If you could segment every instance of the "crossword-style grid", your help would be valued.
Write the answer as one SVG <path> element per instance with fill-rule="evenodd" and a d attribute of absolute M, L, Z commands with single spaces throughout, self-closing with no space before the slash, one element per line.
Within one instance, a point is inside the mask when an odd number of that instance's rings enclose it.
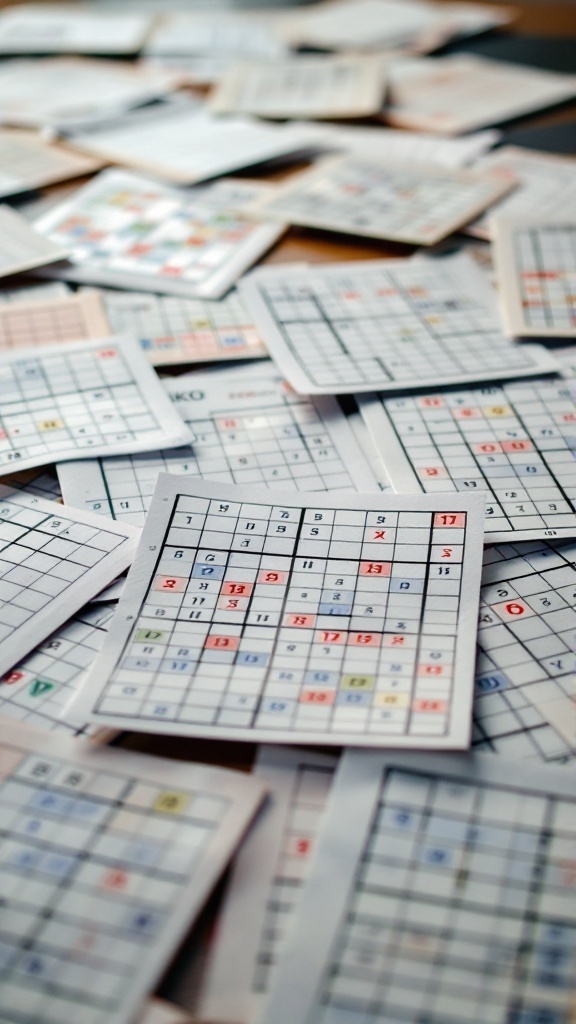
<path fill-rule="evenodd" d="M 0 797 L 2 836 L 0 891 L 3 905 L 0 926 L 0 1016 L 17 1024 L 51 1024 L 72 1019 L 80 1024 L 119 1024 L 133 1017 L 212 888 L 262 797 L 257 782 L 227 772 L 99 748 L 10 722 L 1 726 Z"/>
<path fill-rule="evenodd" d="M 1 484 L 6 487 L 12 487 L 22 492 L 45 498 L 51 501 L 60 502 L 63 495 L 54 469 L 42 470 L 28 470 L 2 477 Z"/>
<path fill-rule="evenodd" d="M 215 937 L 210 946 L 205 983 L 195 1012 L 202 1020 L 217 1020 L 222 1024 L 249 1024 L 257 1016 L 296 914 L 303 885 L 308 874 L 338 758 L 299 748 L 260 747 L 253 772 L 271 788 L 266 805 L 251 830 L 235 862 L 215 929 Z"/>
<path fill-rule="evenodd" d="M 538 346 L 517 346 L 503 335 L 498 318 L 494 293 L 483 273 L 468 256 L 462 255 L 435 260 L 374 262 L 257 270 L 241 282 L 240 291 L 277 366 L 294 388 L 304 394 L 399 390 L 415 384 L 419 387 L 529 375 L 558 369 L 554 359 Z"/>
<path fill-rule="evenodd" d="M 37 133 L 9 130 L 0 130 L 0 196 L 9 196 L 93 172 L 102 166 L 102 161 L 45 141 Z"/>
<path fill-rule="evenodd" d="M 161 475 L 140 547 L 104 649 L 79 697 L 77 713 L 97 721 L 177 734 L 295 743 L 305 735 L 307 743 L 376 745 L 384 740 L 394 746 L 458 747 L 468 745 L 474 651 L 467 640 L 477 617 L 483 502 L 476 497 L 402 498 L 396 496 L 323 498 L 305 502 L 283 493 L 273 501 L 266 491 L 220 486 Z"/>
<path fill-rule="evenodd" d="M 189 442 L 191 435 L 167 397 L 160 382 L 135 343 L 128 339 L 110 339 L 24 349 L 0 355 L 0 390 L 2 394 L 2 407 L 0 413 L 0 469 L 31 468 L 58 460 L 75 458 L 93 452 L 99 454 L 149 450 L 160 445 L 170 446 Z"/>
<path fill-rule="evenodd" d="M 98 295 L 94 292 L 86 292 L 82 294 L 68 296 L 59 300 L 50 299 L 46 301 L 16 302 L 0 304 L 0 351 L 32 346 L 49 345 L 64 342 L 105 337 L 111 332 Z"/>
<path fill-rule="evenodd" d="M 256 223 L 235 211 L 260 195 L 263 189 L 248 184 L 223 181 L 181 192 L 123 171 L 110 170 L 103 172 L 67 200 L 47 212 L 36 224 L 37 230 L 70 251 L 70 263 L 54 272 L 66 279 L 120 287 L 150 289 L 158 292 L 192 297 L 219 298 L 234 284 L 235 280 L 275 242 L 284 231 L 284 225 Z"/>
<path fill-rule="evenodd" d="M 224 483 L 265 486 L 276 489 L 290 487 L 297 491 L 374 492 L 379 486 L 338 405 L 332 397 L 312 399 L 295 394 L 280 377 L 272 363 L 268 362 L 255 366 L 181 376 L 162 381 L 177 410 L 195 437 L 193 446 L 122 457 L 60 464 L 57 468 L 65 503 L 139 526 L 143 526 L 160 472 L 193 476 Z"/>
<path fill-rule="evenodd" d="M 288 223 L 419 245 L 433 245 L 476 217 L 491 204 L 503 197 L 513 186 L 509 180 L 468 171 L 364 159 L 354 154 L 325 160 L 319 165 L 302 173 L 295 182 L 290 182 L 254 203 L 251 211 L 265 219 L 281 220 Z"/>
<path fill-rule="evenodd" d="M 415 397 L 388 398 L 381 396 L 361 402 L 361 410 L 373 439 L 379 449 L 395 491 L 430 492 L 477 491 L 486 495 L 486 533 L 488 542 L 574 536 L 576 528 L 576 489 L 575 468 L 576 438 L 576 382 L 543 379 L 534 384 L 522 382 L 465 390 L 446 391 Z"/>
<path fill-rule="evenodd" d="M 267 357 L 267 350 L 252 322 L 244 303 L 236 292 L 218 301 L 200 300 L 133 292 L 129 293 L 109 290 L 101 292 L 110 333 L 129 333 L 136 337 L 152 364 L 157 365 Z"/>
<path fill-rule="evenodd" d="M 62 730 L 75 735 L 95 732 L 94 728 L 78 722 L 66 713 L 67 705 L 78 690 L 96 654 L 100 649 L 107 631 L 108 623 L 115 611 L 116 604 L 101 603 L 88 605 L 53 634 L 0 680 L 0 714 L 44 728 Z"/>
<path fill-rule="evenodd" d="M 130 564 L 137 542 L 137 530 L 111 522 L 103 524 L 101 519 L 74 509 L 68 509 L 28 493 L 0 485 L 0 673 L 6 672 L 48 635 L 121 573 Z"/>
<path fill-rule="evenodd" d="M 573 224 L 523 220 L 506 220 L 499 218 L 494 221 L 495 235 L 495 258 L 502 309 L 505 323 L 512 334 L 528 337 L 576 337 L 576 220 Z"/>
<path fill-rule="evenodd" d="M 576 906 L 573 877 L 576 809 L 570 773 L 563 769 L 531 770 L 514 762 L 483 757 L 395 757 L 357 753 L 347 755 L 335 784 L 316 859 L 305 890 L 291 945 L 262 1018 L 264 1024 L 286 1024 L 297 1019 L 312 1024 L 389 1024 L 393 1022 L 438 1024 L 567 1023 L 572 1013 L 576 941 Z M 331 870 L 327 873 L 321 857 L 330 858 Z"/>
<path fill-rule="evenodd" d="M 505 756 L 564 761 L 570 760 L 576 752 L 576 741 L 572 749 L 546 718 L 545 707 L 549 700 L 568 699 L 573 695 L 576 667 L 576 542 L 556 543 L 534 541 L 489 547 L 485 551 L 480 604 L 475 702 L 474 706 L 475 744 Z"/>

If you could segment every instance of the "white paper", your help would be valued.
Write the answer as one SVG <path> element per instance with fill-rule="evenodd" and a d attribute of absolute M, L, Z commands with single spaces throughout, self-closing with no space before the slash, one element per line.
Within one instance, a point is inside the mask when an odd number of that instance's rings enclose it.
<path fill-rule="evenodd" d="M 109 13 L 96 10 L 76 9 L 70 5 L 32 3 L 0 11 L 0 54 L 60 53 L 95 54 L 132 54 L 140 48 L 153 21 L 149 15 L 134 13 Z"/>
<path fill-rule="evenodd" d="M 248 1024 L 257 1018 L 282 954 L 289 931 L 297 917 L 301 890 L 309 872 L 338 757 L 301 749 L 261 747 L 254 768 L 254 774 L 269 786 L 271 792 L 235 862 L 216 925 L 205 976 L 205 985 L 195 1013 L 198 1019 L 226 1024 Z"/>
<path fill-rule="evenodd" d="M 50 143 L 33 133 L 11 129 L 0 129 L 0 196 L 9 196 L 93 172 L 102 166 L 102 161 L 73 151 L 62 146 Z"/>
<path fill-rule="evenodd" d="M 377 483 L 379 489 L 384 492 L 393 491 L 392 485 L 379 452 L 375 445 L 359 411 L 354 411 L 346 415 L 347 421 L 364 456 L 368 461 Z"/>
<path fill-rule="evenodd" d="M 172 91 L 179 83 L 178 76 L 169 71 L 141 67 L 122 62 L 61 57 L 37 60 L 17 59 L 0 65 L 0 123 L 36 127 L 50 127 L 63 130 L 75 130 L 121 114 L 133 107 L 152 101 Z"/>
<path fill-rule="evenodd" d="M 69 255 L 68 248 L 54 243 L 34 230 L 23 217 L 7 205 L 0 205 L 0 278 L 34 269 L 63 259 Z"/>
<path fill-rule="evenodd" d="M 470 54 L 394 61 L 389 68 L 390 106 L 386 113 L 387 122 L 401 127 L 447 134 L 459 134 L 510 120 L 573 98 L 576 94 L 576 77 L 514 63 L 496 61 Z"/>
<path fill-rule="evenodd" d="M 545 338 L 576 338 L 576 219 L 571 222 L 564 218 L 555 222 L 542 217 L 534 216 L 512 219 L 498 216 L 492 223 L 495 237 L 494 254 L 500 303 L 504 325 L 511 336 Z"/>
<path fill-rule="evenodd" d="M 479 159 L 474 166 L 475 170 L 507 177 L 517 182 L 516 188 L 493 206 L 478 220 L 467 226 L 466 231 L 482 238 L 491 238 L 491 220 L 494 216 L 516 218 L 533 217 L 536 212 L 541 219 L 561 220 L 576 202 L 576 159 L 512 146 L 503 146 Z"/>
<path fill-rule="evenodd" d="M 228 9 L 216 10 L 187 10 L 164 13 L 154 30 L 145 47 L 145 54 L 184 57 L 198 55 L 208 60 L 225 60 L 247 58 L 281 58 L 287 51 L 287 47 L 275 31 L 275 24 L 278 19 L 278 11 L 263 8 L 253 11 Z"/>
<path fill-rule="evenodd" d="M 232 484 L 304 491 L 377 491 L 378 485 L 335 400 L 329 396 L 319 399 L 298 396 L 284 383 L 272 363 L 268 362 L 239 368 L 167 378 L 162 382 L 178 413 L 195 438 L 192 446 L 137 455 L 59 464 L 58 472 L 65 503 L 142 527 L 151 503 L 158 474 L 165 472 Z"/>
<path fill-rule="evenodd" d="M 478 492 L 486 498 L 486 542 L 575 537 L 576 533 L 576 482 L 574 478 L 574 439 L 576 416 L 576 381 L 540 380 L 532 383 L 522 382 L 396 398 L 377 397 L 360 401 L 362 414 L 380 452 L 395 491 L 413 493 L 420 491 L 429 493 Z"/>
<path fill-rule="evenodd" d="M 150 732 L 279 743 L 417 746 L 440 749 L 468 746 L 474 652 L 468 638 L 475 633 L 481 556 L 483 501 L 476 496 L 430 497 L 308 495 L 306 506 L 291 493 L 271 496 L 267 491 L 205 483 L 166 475 L 160 476 L 137 556 L 106 643 L 73 709 L 80 717 Z"/>
<path fill-rule="evenodd" d="M 148 289 L 158 292 L 192 297 L 219 298 L 235 283 L 236 279 L 274 244 L 285 230 L 284 225 L 255 223 L 235 212 L 241 205 L 259 197 L 265 189 L 240 181 L 224 181 L 188 191 L 178 191 L 123 171 L 111 170 L 104 172 L 62 204 L 49 212 L 36 223 L 39 231 L 71 249 L 71 263 L 58 271 L 65 279 L 122 287 Z"/>
<path fill-rule="evenodd" d="M 102 1024 L 121 1024 L 133 1020 L 221 874 L 263 797 L 262 784 L 239 773 L 88 745 L 60 734 L 56 736 L 10 722 L 0 725 L 2 744 L 0 808 L 5 834 L 2 853 L 3 941 L 10 972 L 0 988 L 0 1013 L 5 1021 L 19 1016 L 39 1024 L 74 1020 Z"/>
<path fill-rule="evenodd" d="M 315 46 L 328 49 L 385 47 L 390 48 L 403 46 L 415 40 L 427 29 L 435 28 L 438 22 L 438 12 L 434 5 L 420 0 L 334 0 L 329 3 L 316 4 L 303 11 L 290 12 L 280 24 L 281 35 L 294 45 Z"/>
<path fill-rule="evenodd" d="M 95 292 L 86 290 L 83 294 L 74 294 L 61 298 L 52 298 L 49 292 L 46 301 L 41 301 L 42 293 L 30 302 L 20 301 L 0 304 L 0 352 L 18 350 L 22 348 L 37 347 L 104 337 L 109 333 L 109 328 L 99 296 Z"/>
<path fill-rule="evenodd" d="M 0 530 L 1 534 L 0 571 L 0 675 L 9 670 L 123 571 L 132 562 L 139 533 L 130 526 L 109 522 L 75 509 L 64 509 L 56 503 L 0 484 Z"/>
<path fill-rule="evenodd" d="M 382 109 L 385 86 L 385 73 L 379 58 L 352 55 L 331 57 L 315 56 L 296 56 L 282 60 L 275 59 L 267 61 L 246 60 L 233 65 L 224 75 L 209 101 L 211 109 L 219 113 L 245 114 L 271 118 L 347 118 L 372 116 Z"/>
<path fill-rule="evenodd" d="M 162 1000 L 156 999 L 152 999 L 147 1005 L 145 1012 L 139 1020 L 139 1024 L 191 1024 L 191 1018 L 182 1010 Z"/>
<path fill-rule="evenodd" d="M 31 302 L 44 302 L 45 300 L 60 299 L 70 295 L 70 290 L 66 284 L 62 282 L 55 282 L 32 285 L 24 285 L 12 288 L 0 287 L 0 304 L 8 303 Z"/>
<path fill-rule="evenodd" d="M 470 221 L 513 187 L 510 181 L 493 176 L 476 174 L 467 170 L 448 170 L 434 165 L 426 166 L 377 160 L 353 154 L 328 159 L 295 177 L 269 195 L 257 200 L 248 210 L 258 217 L 356 235 L 420 245 L 433 245 Z"/>
<path fill-rule="evenodd" d="M 576 735 L 569 746 L 547 719 L 546 710 L 551 701 L 565 703 L 574 694 L 576 621 L 574 594 L 576 590 L 576 541 L 552 544 L 543 541 L 499 545 L 485 550 L 480 606 L 474 715 L 476 731 L 474 741 L 482 747 L 509 757 L 567 761 L 576 754 Z"/>
<path fill-rule="evenodd" d="M 576 378 L 576 345 L 567 345 L 565 346 L 557 347 L 553 349 L 554 355 L 559 365 L 562 375 L 567 378 Z"/>
<path fill-rule="evenodd" d="M 456 170 L 472 163 L 498 142 L 500 133 L 495 130 L 480 131 L 461 138 L 443 138 L 436 135 L 384 127 L 327 125 L 322 123 L 313 126 L 321 148 L 330 148 L 351 152 L 363 157 L 367 154 L 378 161 L 428 166 L 432 164 Z"/>
<path fill-rule="evenodd" d="M 191 442 L 192 436 L 167 397 L 158 378 L 135 342 L 127 338 L 109 338 L 100 340 L 20 349 L 0 354 L 0 390 L 2 397 L 0 416 L 0 470 L 30 468 L 52 462 L 93 455 L 132 453 Z"/>
<path fill-rule="evenodd" d="M 296 390 L 307 394 L 402 390 L 410 387 L 525 376 L 558 369 L 554 359 L 538 346 L 515 346 L 501 331 L 494 292 L 482 273 L 467 256 L 459 255 L 437 261 L 397 260 L 356 262 L 296 269 L 287 266 L 264 268 L 241 281 L 240 292 L 277 366 Z"/>
<path fill-rule="evenodd" d="M 311 145 L 313 138 L 310 129 L 298 129 L 291 126 L 275 126 L 262 124 L 245 117 L 217 118 L 201 108 L 174 105 L 172 109 L 143 111 L 122 123 L 109 125 L 97 131 L 73 136 L 70 142 L 81 150 L 111 162 L 134 167 L 175 183 L 191 184 L 303 150 Z"/>
<path fill-rule="evenodd" d="M 99 293 L 104 306 L 110 332 L 114 334 L 129 334 L 137 339 L 152 364 L 158 366 L 176 364 L 253 359 L 267 356 L 267 350 L 254 325 L 244 303 L 235 290 L 218 301 L 156 295 L 151 293 L 118 291 L 109 289 Z"/>
<path fill-rule="evenodd" d="M 116 605 L 104 602 L 87 604 L 0 679 L 0 714 L 44 729 L 57 730 L 75 735 L 96 733 L 95 729 L 67 714 L 67 705 L 78 690 L 96 654 L 101 646 Z"/>
<path fill-rule="evenodd" d="M 481 755 L 439 756 L 347 753 L 333 787 L 316 859 L 301 899 L 301 910 L 270 999 L 261 1019 L 263 1024 L 341 1024 L 378 1024 L 425 1019 L 431 1024 L 483 1024 L 547 1016 L 551 1020 L 568 1019 L 573 996 L 571 980 L 576 920 L 576 903 L 570 861 L 576 836 L 575 823 L 574 773 L 569 769 L 541 768 Z"/>

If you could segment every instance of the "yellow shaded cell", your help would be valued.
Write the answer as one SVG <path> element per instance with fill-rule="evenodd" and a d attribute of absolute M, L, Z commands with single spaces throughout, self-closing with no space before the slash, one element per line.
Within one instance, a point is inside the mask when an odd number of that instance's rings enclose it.
<path fill-rule="evenodd" d="M 403 708 L 409 706 L 409 695 L 405 693 L 390 693 L 383 692 L 375 694 L 374 705 L 377 707 L 390 707 Z"/>
<path fill-rule="evenodd" d="M 38 427 L 41 432 L 52 430 L 61 429 L 64 427 L 64 422 L 59 419 L 52 419 L 39 422 Z"/>
<path fill-rule="evenodd" d="M 341 682 L 341 690 L 352 690 L 371 691 L 375 689 L 376 677 L 374 676 L 364 676 L 352 674 L 342 676 Z"/>
<path fill-rule="evenodd" d="M 153 805 L 154 810 L 164 813 L 181 814 L 189 804 L 190 798 L 188 794 L 174 791 L 164 791 L 159 794 Z"/>
<path fill-rule="evenodd" d="M 505 405 L 496 405 L 483 407 L 483 412 L 486 417 L 510 417 L 514 415 L 510 406 L 503 404 Z"/>

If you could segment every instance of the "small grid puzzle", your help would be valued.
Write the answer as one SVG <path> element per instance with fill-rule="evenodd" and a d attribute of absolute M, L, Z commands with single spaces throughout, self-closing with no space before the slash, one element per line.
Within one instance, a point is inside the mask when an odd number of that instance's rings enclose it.
<path fill-rule="evenodd" d="M 196 1010 L 199 1019 L 227 1024 L 250 1024 L 258 1015 L 297 912 L 301 891 L 309 870 L 338 758 L 300 749 L 260 747 L 253 773 L 272 788 L 266 806 L 255 823 L 235 863 L 216 926 L 215 939 L 210 949 L 206 983 Z"/>
<path fill-rule="evenodd" d="M 173 734 L 272 742 L 371 745 L 465 747 L 469 741 L 474 651 L 468 639 L 475 630 L 480 580 L 483 502 L 478 496 L 444 496 L 309 497 L 309 501 L 281 494 L 273 501 L 269 492 L 204 483 L 164 474 L 159 479 L 133 571 L 129 577 L 107 640 L 74 710 L 93 721 Z"/>
<path fill-rule="evenodd" d="M 126 338 L 24 349 L 0 354 L 0 390 L 2 397 L 0 416 L 0 471 L 29 468 L 59 460 L 78 458 L 93 452 L 98 454 L 140 451 L 185 443 L 191 439 L 190 433 L 166 395 L 164 389 L 135 342 Z"/>
<path fill-rule="evenodd" d="M 486 538 L 488 542 L 574 536 L 576 532 L 576 381 L 542 380 L 534 384 L 524 382 L 460 391 L 446 391 L 415 397 L 387 398 L 383 396 L 361 401 L 361 410 L 374 441 L 382 455 L 394 489 L 400 492 L 427 492 L 480 491 L 486 496 Z"/>
<path fill-rule="evenodd" d="M 151 363 L 157 365 L 267 357 L 267 351 L 240 296 L 235 291 L 219 301 L 191 299 L 134 292 L 130 293 L 111 290 L 100 292 L 108 321 L 110 334 L 128 333 L 136 337 Z"/>
<path fill-rule="evenodd" d="M 62 730 L 75 735 L 95 731 L 76 721 L 66 713 L 67 705 L 78 690 L 89 667 L 101 646 L 116 605 L 103 602 L 87 605 L 0 680 L 0 714 L 46 729 Z"/>
<path fill-rule="evenodd" d="M 110 170 L 102 173 L 67 200 L 41 217 L 37 224 L 38 231 L 71 251 L 71 263 L 58 273 L 67 279 L 118 287 L 139 288 L 191 297 L 219 298 L 234 284 L 236 279 L 272 245 L 284 231 L 284 225 L 260 224 L 246 219 L 236 212 L 239 206 L 260 195 L 262 190 L 244 183 L 220 182 L 183 193 L 122 171 Z"/>
<path fill-rule="evenodd" d="M 72 1020 L 80 1024 L 123 1024 L 134 1017 L 203 904 L 243 834 L 262 797 L 264 788 L 254 779 L 223 770 L 95 747 L 65 736 L 44 733 L 11 721 L 0 724 L 1 899 L 0 1018 L 20 1024 L 49 1024 Z"/>
<path fill-rule="evenodd" d="M 66 621 L 75 612 L 119 575 L 131 563 L 137 543 L 137 533 L 129 526 L 102 522 L 101 518 L 72 509 L 64 509 L 56 503 L 0 485 L 0 673 L 4 673 L 35 648 L 37 644 Z"/>
<path fill-rule="evenodd" d="M 65 259 L 68 255 L 68 248 L 54 243 L 37 232 L 30 226 L 25 218 L 7 205 L 0 205 L 0 278 L 20 273 Z"/>
<path fill-rule="evenodd" d="M 419 387 L 529 375 L 558 369 L 556 361 L 539 346 L 517 346 L 507 339 L 500 328 L 494 293 L 484 274 L 467 255 L 436 260 L 367 262 L 321 266 L 268 268 L 254 272 L 241 283 L 240 292 L 277 366 L 296 390 L 305 394 L 400 390 L 415 384 Z"/>
<path fill-rule="evenodd" d="M 401 1024 L 541 1024 L 567 1024 L 573 1015 L 576 944 L 576 901 L 574 885 L 576 830 L 576 807 L 572 772 L 481 756 L 401 755 L 349 752 L 336 776 L 316 856 L 301 899 L 299 914 L 262 1018 L 263 1024 Z"/>
<path fill-rule="evenodd" d="M 56 343 L 106 337 L 110 331 L 98 295 L 92 291 L 79 295 L 71 295 L 61 299 L 29 302 L 10 302 L 0 306 L 0 351 L 40 345 L 52 345 Z"/>
<path fill-rule="evenodd" d="M 494 252 L 502 311 L 505 324 L 512 335 L 527 337 L 576 338 L 576 223 L 553 223 L 528 219 L 512 220 L 497 218 L 494 222 L 495 247 Z"/>
<path fill-rule="evenodd" d="M 137 455 L 59 464 L 57 468 L 66 503 L 140 526 L 144 524 L 159 472 L 195 476 L 224 483 L 265 486 L 276 489 L 290 487 L 297 491 L 376 491 L 379 486 L 336 401 L 332 397 L 310 398 L 297 395 L 284 383 L 270 361 L 252 366 L 164 379 L 164 385 L 182 419 L 188 424 L 195 438 L 193 446 Z"/>
<path fill-rule="evenodd" d="M 433 245 L 476 217 L 487 207 L 509 192 L 513 184 L 505 179 L 466 171 L 362 159 L 358 154 L 324 160 L 321 165 L 302 173 L 295 182 L 289 182 L 270 195 L 256 201 L 250 210 L 264 219 L 280 220 L 288 223 L 419 245 Z"/>
<path fill-rule="evenodd" d="M 0 196 L 9 196 L 93 172 L 102 166 L 102 161 L 93 157 L 84 155 L 43 140 L 38 134 L 12 130 L 0 129 Z"/>
<path fill-rule="evenodd" d="M 557 544 L 537 541 L 500 545 L 485 550 L 480 604 L 475 706 L 475 744 L 505 756 L 567 761 L 576 753 L 576 736 L 571 746 L 546 719 L 546 707 L 551 701 L 563 703 L 573 695 L 576 667 L 576 541 Z"/>

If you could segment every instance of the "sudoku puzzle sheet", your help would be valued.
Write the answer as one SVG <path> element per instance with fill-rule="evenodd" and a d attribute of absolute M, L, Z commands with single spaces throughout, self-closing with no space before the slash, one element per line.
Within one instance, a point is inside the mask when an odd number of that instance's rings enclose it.
<path fill-rule="evenodd" d="M 475 744 L 505 756 L 539 759 L 543 761 L 568 760 L 576 753 L 576 736 L 570 737 L 547 722 L 546 705 L 551 701 L 568 702 L 575 692 L 576 662 L 576 541 L 552 544 L 545 541 L 533 541 L 488 547 L 485 552 L 480 605 L 474 713 Z"/>
<path fill-rule="evenodd" d="M 264 1024 L 392 1024 L 495 1024 L 567 1023 L 572 1017 L 576 935 L 573 850 L 576 839 L 576 808 L 572 774 L 566 769 L 542 769 L 486 757 L 401 755 L 346 753 L 331 795 L 316 858 L 302 896 L 299 915 L 262 1020 Z"/>
<path fill-rule="evenodd" d="M 7 205 L 0 205 L 0 278 L 39 267 L 62 260 L 68 255 L 68 250 L 63 246 L 54 243 L 36 232 L 21 215 Z"/>
<path fill-rule="evenodd" d="M 94 158 L 45 142 L 35 134 L 11 130 L 0 130 L 0 196 L 8 196 L 59 181 L 92 172 L 101 166 L 101 162 Z"/>
<path fill-rule="evenodd" d="M 178 363 L 244 359 L 267 356 L 267 349 L 252 323 L 244 304 L 236 292 L 218 301 L 207 301 L 149 294 L 110 291 L 101 293 L 111 334 L 129 333 L 136 337 L 152 364 L 159 365 Z"/>
<path fill-rule="evenodd" d="M 144 524 L 159 473 L 188 474 L 224 483 L 266 486 L 277 489 L 289 486 L 298 491 L 377 491 L 378 485 L 336 402 L 332 397 L 312 399 L 297 395 L 284 383 L 271 362 L 254 367 L 185 375 L 163 381 L 180 415 L 190 428 L 195 438 L 193 446 L 131 456 L 59 464 L 58 473 L 66 503 L 140 526 Z"/>
<path fill-rule="evenodd" d="M 30 468 L 59 460 L 85 456 L 92 450 L 97 454 L 129 452 L 147 450 L 156 445 L 170 446 L 187 442 L 192 437 L 167 397 L 160 382 L 135 343 L 125 338 L 32 348 L 8 352 L 0 356 L 0 390 L 2 397 L 0 416 L 0 470 Z"/>
<path fill-rule="evenodd" d="M 223 771 L 101 748 L 92 750 L 85 744 L 10 722 L 0 727 L 0 816 L 2 821 L 0 955 L 0 1017 L 15 1024 L 55 1024 L 73 1020 L 79 1024 L 121 1024 L 134 1016 L 226 864 L 261 799 L 262 789 L 256 781 Z"/>
<path fill-rule="evenodd" d="M 389 495 L 328 498 L 314 495 L 308 502 L 283 494 L 272 500 L 267 491 L 210 484 L 165 474 L 160 476 L 135 563 L 103 650 L 74 710 L 82 717 L 90 711 L 92 720 L 175 734 L 283 742 L 377 745 L 467 746 L 469 738 L 474 651 L 468 639 L 475 632 L 481 554 L 483 501 L 475 496 L 401 498 Z"/>
<path fill-rule="evenodd" d="M 576 337 L 576 224 L 533 222 L 526 219 L 513 221 L 498 218 L 495 222 L 495 261 L 504 320 L 511 333 L 520 336 L 545 337 Z"/>
<path fill-rule="evenodd" d="M 57 300 L 49 298 L 45 301 L 23 302 L 10 302 L 0 306 L 0 351 L 39 345 L 53 345 L 60 342 L 77 341 L 85 339 L 105 337 L 111 332 L 98 297 L 95 293 L 87 292 L 81 295 L 73 295 Z"/>
<path fill-rule="evenodd" d="M 521 382 L 507 385 L 396 398 L 379 397 L 361 402 L 361 409 L 373 438 L 381 453 L 392 484 L 397 491 L 424 492 L 478 491 L 486 495 L 486 542 L 574 536 L 576 528 L 576 382 L 565 380 L 540 380 L 535 384 Z"/>
<path fill-rule="evenodd" d="M 338 758 L 302 749 L 260 747 L 253 773 L 271 787 L 269 798 L 235 863 L 216 926 L 214 941 L 210 945 L 205 984 L 196 1013 L 200 1020 L 216 1020 L 221 1024 L 249 1024 L 257 1016 L 296 913 L 303 884 L 308 874 Z"/>
<path fill-rule="evenodd" d="M 78 689 L 88 669 L 101 646 L 116 605 L 102 602 L 88 605 L 75 615 L 0 680 L 0 713 L 46 729 L 58 729 L 77 734 L 86 732 L 86 726 L 66 714 L 66 707 Z"/>
<path fill-rule="evenodd" d="M 501 331 L 493 292 L 482 273 L 469 257 L 460 256 L 433 261 L 385 261 L 374 263 L 256 271 L 241 283 L 240 290 L 274 361 L 296 390 L 306 393 L 349 393 L 353 391 L 398 390 L 417 383 L 417 387 L 529 375 L 558 369 L 554 359 L 537 346 L 514 346 Z"/>
<path fill-rule="evenodd" d="M 103 523 L 102 519 L 8 487 L 0 486 L 0 673 L 6 672 L 48 635 L 119 575 L 131 562 L 137 542 L 137 530 L 113 522 Z"/>
<path fill-rule="evenodd" d="M 105 285 L 150 288 L 156 291 L 194 297 L 218 298 L 226 292 L 240 274 L 265 252 L 280 236 L 284 226 L 260 224 L 243 218 L 235 211 L 242 202 L 237 193 L 245 192 L 244 202 L 260 194 L 260 189 L 218 183 L 182 193 L 128 173 L 113 170 L 104 172 L 62 204 L 45 214 L 37 224 L 38 230 L 69 249 L 72 262 L 59 272 L 64 278 Z"/>
<path fill-rule="evenodd" d="M 297 181 L 281 187 L 277 192 L 256 201 L 254 211 L 264 218 L 278 219 L 293 224 L 323 228 L 329 230 L 420 245 L 433 245 L 469 221 L 509 191 L 512 185 L 509 181 L 464 171 L 433 167 L 418 168 L 413 165 L 371 161 L 354 155 L 327 160 L 321 165 L 303 173 Z"/>

